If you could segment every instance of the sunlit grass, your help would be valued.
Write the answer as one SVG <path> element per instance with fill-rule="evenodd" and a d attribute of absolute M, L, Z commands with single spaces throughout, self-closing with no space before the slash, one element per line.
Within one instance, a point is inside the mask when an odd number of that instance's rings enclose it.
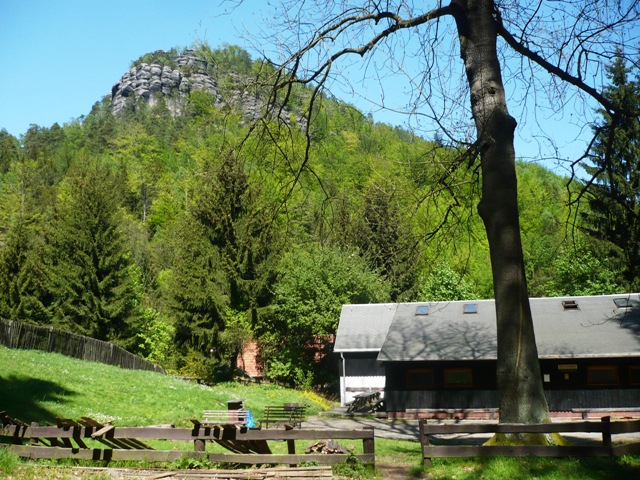
<path fill-rule="evenodd" d="M 627 456 L 615 458 L 604 457 L 592 458 L 572 458 L 508 457 L 457 459 L 434 459 L 431 466 L 420 469 L 422 474 L 431 480 L 492 480 L 515 479 L 548 480 L 615 480 L 640 478 L 640 457 L 634 456 Z"/>
<path fill-rule="evenodd" d="M 200 418 L 203 409 L 226 409 L 227 400 L 244 399 L 244 405 L 260 418 L 266 405 L 294 402 L 308 404 L 310 415 L 330 407 L 332 403 L 312 393 L 294 391 L 271 385 L 247 385 L 227 383 L 209 387 L 150 372 L 124 370 L 114 367 L 37 351 L 15 350 L 0 346 L 0 410 L 28 422 L 54 421 L 56 417 L 76 419 L 86 415 L 102 422 L 110 421 L 121 426 L 172 424 L 181 427 L 191 427 L 190 418 Z M 611 480 L 640 478 L 640 457 L 565 459 L 535 458 L 450 459 L 435 459 L 431 467 L 422 467 L 420 446 L 418 442 L 382 439 L 376 438 L 376 465 L 395 465 L 405 467 L 408 478 L 472 480 L 532 479 L 545 480 L 582 480 L 586 479 Z M 0 449 L 0 478 L 19 480 L 38 478 L 80 478 L 54 466 L 79 464 L 101 466 L 100 462 L 56 461 L 38 461 L 50 466 L 38 467 Z M 156 449 L 193 451 L 193 442 L 148 441 Z M 363 441 L 345 440 L 340 442 L 343 447 L 361 454 Z M 274 453 L 287 453 L 287 442 L 269 442 Z M 110 462 L 110 466 L 144 466 L 141 462 Z M 296 452 L 301 453 L 307 449 L 309 441 L 296 441 Z M 208 442 L 207 452 L 223 452 L 224 448 Z M 47 477 L 42 477 L 42 468 L 46 468 Z M 85 478 L 101 478 L 94 475 Z"/>
<path fill-rule="evenodd" d="M 87 362 L 57 354 L 28 350 L 19 350 L 0 347 L 0 410 L 27 422 L 53 422 L 56 417 L 76 419 L 87 416 L 101 422 L 112 421 L 115 425 L 132 426 L 163 424 L 173 424 L 184 427 L 191 426 L 190 419 L 201 418 L 204 409 L 226 409 L 228 400 L 243 399 L 245 408 L 251 409 L 255 418 L 260 418 L 266 405 L 289 403 L 305 403 L 310 414 L 329 408 L 331 404 L 317 395 L 288 389 L 273 385 L 247 385 L 236 383 L 224 383 L 211 387 L 147 371 L 128 370 L 93 362 Z"/>

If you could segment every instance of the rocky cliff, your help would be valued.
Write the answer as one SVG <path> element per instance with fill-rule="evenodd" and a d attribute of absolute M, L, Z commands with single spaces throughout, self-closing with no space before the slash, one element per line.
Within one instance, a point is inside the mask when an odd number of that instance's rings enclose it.
<path fill-rule="evenodd" d="M 205 60 L 198 57 L 193 50 L 187 50 L 172 58 L 171 65 L 151 63 L 139 63 L 130 70 L 112 87 L 110 110 L 112 114 L 119 115 L 131 101 L 142 99 L 151 106 L 155 106 L 159 98 L 163 98 L 172 115 L 178 116 L 184 113 L 190 93 L 194 91 L 204 91 L 212 95 L 217 107 L 228 105 L 238 110 L 246 119 L 253 120 L 259 118 L 265 102 L 256 94 L 245 87 L 251 83 L 232 72 L 223 72 L 227 79 L 231 79 L 232 87 L 226 89 L 226 98 L 218 87 L 216 69 Z M 281 112 L 283 122 L 290 125 L 289 108 L 284 108 Z M 306 124 L 306 120 L 299 112 L 296 116 L 296 123 L 300 128 Z M 169 58 L 168 52 L 158 51 L 156 57 Z"/>
<path fill-rule="evenodd" d="M 215 80 L 208 73 L 208 62 L 196 57 L 194 51 L 188 50 L 176 58 L 177 69 L 166 65 L 140 63 L 123 75 L 119 82 L 112 87 L 111 94 L 111 113 L 117 115 L 125 109 L 127 102 L 133 99 L 141 98 L 154 106 L 161 95 L 165 98 L 167 105 L 174 115 L 178 115 L 182 113 L 185 101 L 191 91 L 202 90 L 211 94 L 221 103 L 223 99 L 220 98 Z"/>
<path fill-rule="evenodd" d="M 140 63 L 124 74 L 120 81 L 113 86 L 111 92 L 111 113 L 117 115 L 123 111 L 130 100 L 143 99 L 153 107 L 161 96 L 174 116 L 182 114 L 189 95 L 192 91 L 204 91 L 211 94 L 219 107 L 226 104 L 232 104 L 241 109 L 246 117 L 255 119 L 259 115 L 262 103 L 257 97 L 242 90 L 241 81 L 237 82 L 237 89 L 231 94 L 231 98 L 223 99 L 218 88 L 216 80 L 213 75 L 213 70 L 207 61 L 197 57 L 194 51 L 187 50 L 175 58 L 175 68 L 165 65 Z"/>

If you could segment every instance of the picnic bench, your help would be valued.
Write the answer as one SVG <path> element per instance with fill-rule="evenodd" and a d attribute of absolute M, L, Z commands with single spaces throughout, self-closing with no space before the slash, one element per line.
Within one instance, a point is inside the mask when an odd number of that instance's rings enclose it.
<path fill-rule="evenodd" d="M 380 392 L 364 392 L 354 395 L 354 399 L 347 404 L 347 413 L 364 412 L 375 410 L 376 406 L 380 401 Z"/>
<path fill-rule="evenodd" d="M 266 406 L 264 410 L 264 418 L 260 419 L 259 424 L 265 428 L 274 427 L 279 428 L 283 427 L 286 429 L 301 428 L 302 421 L 305 421 L 306 406 L 298 404 L 282 404 L 284 405 L 270 406 Z"/>

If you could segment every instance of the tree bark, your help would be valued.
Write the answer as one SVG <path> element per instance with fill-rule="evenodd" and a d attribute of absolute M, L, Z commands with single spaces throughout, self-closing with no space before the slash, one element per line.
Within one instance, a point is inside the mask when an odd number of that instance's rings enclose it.
<path fill-rule="evenodd" d="M 549 420 L 549 411 L 544 393 L 526 282 L 518 213 L 514 141 L 515 120 L 508 112 L 497 51 L 497 27 L 495 4 L 490 0 L 453 0 L 452 5 L 459 35 L 460 46 L 469 85 L 472 113 L 476 125 L 482 172 L 482 198 L 478 210 L 486 229 L 490 251 L 497 320 L 497 382 L 500 401 L 500 421 L 504 423 L 535 423 Z"/>

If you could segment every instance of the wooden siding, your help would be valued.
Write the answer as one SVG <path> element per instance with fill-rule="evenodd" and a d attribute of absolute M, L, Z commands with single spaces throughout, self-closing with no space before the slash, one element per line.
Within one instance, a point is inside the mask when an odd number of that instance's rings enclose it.
<path fill-rule="evenodd" d="M 402 412 L 408 409 L 479 409 L 500 407 L 496 386 L 496 361 L 432 362 L 391 362 L 386 364 L 386 376 L 385 397 L 387 412 Z M 580 408 L 640 408 L 640 386 L 633 384 L 630 373 L 632 368 L 636 368 L 639 362 L 638 358 L 613 358 L 611 359 L 545 359 L 541 361 L 542 374 L 548 376 L 543 385 L 551 411 L 567 411 Z M 587 368 L 601 365 L 615 365 L 619 371 L 619 384 L 608 387 L 588 385 Z M 472 388 L 445 387 L 445 369 L 471 368 L 473 372 Z M 409 378 L 408 372 L 418 369 L 433 369 L 434 388 L 412 388 Z"/>

